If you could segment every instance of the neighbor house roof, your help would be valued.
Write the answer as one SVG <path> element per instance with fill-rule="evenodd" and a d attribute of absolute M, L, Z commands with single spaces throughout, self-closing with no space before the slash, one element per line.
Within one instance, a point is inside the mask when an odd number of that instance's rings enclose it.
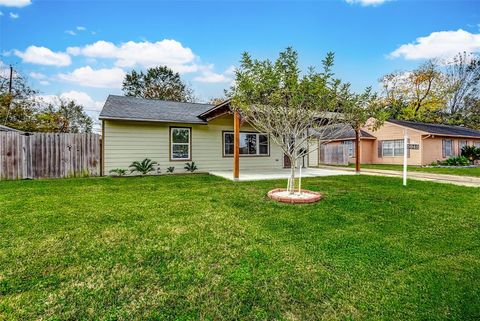
<path fill-rule="evenodd" d="M 432 135 L 447 136 L 475 137 L 480 137 L 480 131 L 460 126 L 445 125 L 439 124 L 426 123 L 410 121 L 398 120 L 388 120 L 388 122 L 402 126 L 421 131 L 425 132 Z"/>
<path fill-rule="evenodd" d="M 21 131 L 14 128 L 8 127 L 9 126 L 0 125 L 0 133 L 1 131 L 6 132 L 21 132 Z"/>
<path fill-rule="evenodd" d="M 123 120 L 142 121 L 165 122 L 192 123 L 206 124 L 207 122 L 199 116 L 208 110 L 212 109 L 215 105 L 207 104 L 193 103 L 158 100 L 113 95 L 109 95 L 100 114 L 99 119 L 104 120 Z"/>
<path fill-rule="evenodd" d="M 343 124 L 336 124 L 338 125 L 333 125 L 324 129 L 321 133 L 319 131 L 312 129 L 310 132 L 310 134 L 318 137 L 324 140 L 331 140 L 335 141 L 340 140 L 348 140 L 355 139 L 355 131 L 351 125 Z M 376 139 L 376 137 L 365 131 L 361 129 L 360 132 L 360 139 Z"/>

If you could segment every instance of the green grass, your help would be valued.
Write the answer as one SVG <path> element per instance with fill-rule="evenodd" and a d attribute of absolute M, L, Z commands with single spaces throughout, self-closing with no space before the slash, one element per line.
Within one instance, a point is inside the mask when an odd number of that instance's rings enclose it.
<path fill-rule="evenodd" d="M 304 179 L 303 187 L 322 192 L 325 198 L 317 204 L 298 206 L 276 203 L 264 197 L 268 190 L 285 185 L 285 181 L 269 181 L 236 183 L 206 175 L 138 178 L 103 178 L 0 182 L 0 320 L 31 319 L 54 320 L 187 320 L 262 319 L 300 320 L 337 319 L 341 320 L 480 319 L 480 189 L 414 181 L 403 189 L 399 178 L 348 176 Z"/>
<path fill-rule="evenodd" d="M 408 166 L 408 170 L 411 171 L 425 172 L 429 173 L 444 174 L 467 176 L 480 177 L 480 167 L 458 167 L 460 168 L 432 167 Z M 362 164 L 360 168 L 371 169 L 390 170 L 403 171 L 403 165 L 385 164 Z M 356 164 L 351 164 L 348 166 L 354 168 Z"/>

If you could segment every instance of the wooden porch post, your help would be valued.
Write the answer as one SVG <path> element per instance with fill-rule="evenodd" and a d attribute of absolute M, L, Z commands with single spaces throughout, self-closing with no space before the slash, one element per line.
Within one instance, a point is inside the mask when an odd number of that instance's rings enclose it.
<path fill-rule="evenodd" d="M 239 154 L 240 134 L 240 116 L 237 110 L 234 113 L 234 163 L 233 176 L 235 180 L 239 179 Z"/>

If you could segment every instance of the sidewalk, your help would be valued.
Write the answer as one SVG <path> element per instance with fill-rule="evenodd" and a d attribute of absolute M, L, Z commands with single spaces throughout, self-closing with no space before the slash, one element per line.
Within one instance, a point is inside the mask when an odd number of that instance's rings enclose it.
<path fill-rule="evenodd" d="M 408 179 L 420 180 L 425 181 L 430 181 L 442 183 L 447 183 L 464 186 L 475 187 L 480 187 L 480 177 L 460 176 L 457 175 L 439 174 L 430 173 L 414 171 L 408 171 Z M 391 170 L 369 169 L 361 169 L 361 174 L 366 175 L 382 176 L 397 177 L 402 177 L 403 175 L 402 171 Z M 331 166 L 322 166 L 319 168 L 331 168 L 336 170 L 340 170 L 352 172 L 356 169 L 353 168 L 339 167 Z"/>

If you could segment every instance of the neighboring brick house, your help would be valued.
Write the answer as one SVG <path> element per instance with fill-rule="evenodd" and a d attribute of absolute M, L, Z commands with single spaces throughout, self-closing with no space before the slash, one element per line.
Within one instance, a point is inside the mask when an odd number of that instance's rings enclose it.
<path fill-rule="evenodd" d="M 404 131 L 406 131 L 411 143 L 419 144 L 420 148 L 417 150 L 409 150 L 408 161 L 409 165 L 427 165 L 433 162 L 444 160 L 452 156 L 460 155 L 462 147 L 466 145 L 472 145 L 480 147 L 480 131 L 459 126 L 454 126 L 397 120 L 390 120 L 385 122 L 383 126 L 375 131 L 370 130 L 368 125 L 362 129 L 361 138 L 361 163 L 368 164 L 403 164 L 403 143 Z M 349 150 L 350 162 L 355 162 L 354 134 L 353 130 L 348 134 L 329 143 L 331 144 L 345 144 L 350 146 Z"/>

